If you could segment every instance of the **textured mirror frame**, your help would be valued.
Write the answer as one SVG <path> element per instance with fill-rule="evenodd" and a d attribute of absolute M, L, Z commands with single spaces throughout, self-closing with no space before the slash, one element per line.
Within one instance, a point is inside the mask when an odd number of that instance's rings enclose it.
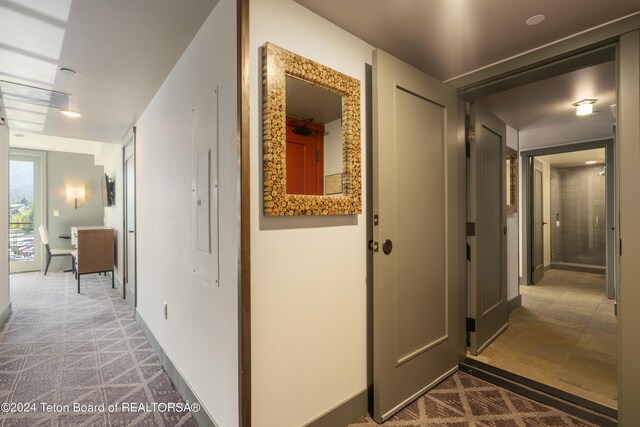
<path fill-rule="evenodd" d="M 267 42 L 263 47 L 263 167 L 264 191 L 263 195 L 264 211 L 265 216 L 317 215 L 347 215 L 360 214 L 362 210 L 361 181 L 360 98 L 360 82 L 356 79 L 348 76 Z M 285 79 L 287 75 L 335 93 L 342 96 L 343 193 L 335 195 L 309 195 L 287 194 L 286 171 L 286 88 Z"/>
<path fill-rule="evenodd" d="M 508 184 L 507 188 L 509 189 L 507 196 L 507 214 L 518 213 L 518 169 L 518 152 L 514 149 L 510 147 L 506 147 L 506 159 L 508 162 L 508 167 L 506 171 Z"/>

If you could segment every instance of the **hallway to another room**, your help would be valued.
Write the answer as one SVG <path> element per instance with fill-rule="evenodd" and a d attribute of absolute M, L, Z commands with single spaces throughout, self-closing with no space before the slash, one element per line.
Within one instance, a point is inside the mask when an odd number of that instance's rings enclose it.
<path fill-rule="evenodd" d="M 605 297 L 605 276 L 600 274 L 550 269 L 544 273 L 544 278 L 534 286 L 519 286 L 523 305 L 510 314 L 508 328 L 477 356 L 467 356 L 504 370 L 595 402 L 613 409 L 617 409 L 617 343 L 616 336 L 617 324 L 614 312 L 614 301 Z"/>
<path fill-rule="evenodd" d="M 50 272 L 45 277 L 39 272 L 10 275 L 12 313 L 0 330 L 0 402 L 24 403 L 36 411 L 3 411 L 0 420 L 2 426 L 67 425 L 113 426 L 145 425 L 162 426 L 197 426 L 191 412 L 171 410 L 163 407 L 151 412 L 146 405 L 161 405 L 165 403 L 184 403 L 133 316 L 133 310 L 115 289 L 111 289 L 111 279 L 107 276 L 91 275 L 83 277 L 82 294 L 77 293 L 76 284 L 72 273 Z M 74 403 L 84 405 L 105 405 L 105 410 L 74 410 Z M 57 405 L 48 414 L 42 404 Z"/>

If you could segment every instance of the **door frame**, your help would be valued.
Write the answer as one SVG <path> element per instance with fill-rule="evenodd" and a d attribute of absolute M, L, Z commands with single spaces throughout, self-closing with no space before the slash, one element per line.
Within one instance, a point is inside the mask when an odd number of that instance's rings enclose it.
<path fill-rule="evenodd" d="M 24 158 L 30 161 L 33 159 L 34 167 L 34 185 L 40 185 L 34 188 L 34 255 L 33 268 L 28 267 L 24 269 L 19 269 L 14 272 L 11 268 L 11 262 L 9 262 L 9 272 L 11 273 L 44 270 L 46 262 L 45 252 L 42 247 L 42 243 L 38 229 L 41 225 L 47 227 L 47 211 L 48 207 L 47 203 L 48 199 L 47 194 L 47 151 L 13 148 L 9 147 L 9 162 L 14 158 Z M 10 201 L 7 199 L 7 209 Z M 9 169 L 9 163 L 7 163 L 7 169 Z"/>
<path fill-rule="evenodd" d="M 550 224 L 544 221 L 544 200 L 545 196 L 544 187 L 544 164 L 533 156 L 527 162 L 527 167 L 523 172 L 523 186 L 527 191 L 521 191 L 523 202 L 529 208 L 523 209 L 519 219 L 522 224 L 529 224 L 526 227 L 529 244 L 526 247 L 522 255 L 526 261 L 528 277 L 531 278 L 525 283 L 530 284 L 534 284 L 541 280 L 544 275 L 545 265 L 544 266 L 545 254 L 544 248 L 545 246 L 545 230 L 544 226 Z M 539 170 L 537 166 L 536 162 L 540 164 L 541 181 L 540 186 L 541 220 L 541 247 L 542 251 L 541 262 L 542 273 L 538 279 L 536 273 L 537 266 L 534 261 L 535 257 L 535 222 L 536 199 L 535 184 L 536 176 L 535 172 Z"/>
<path fill-rule="evenodd" d="M 136 128 L 134 125 L 127 141 L 122 148 L 123 186 L 123 236 L 123 271 L 122 273 L 123 297 L 128 303 L 132 303 L 134 312 L 137 306 L 137 300 L 138 296 L 137 289 L 137 214 L 136 181 Z M 127 194 L 128 190 L 127 183 L 127 160 L 132 158 L 134 170 L 133 182 L 134 202 L 133 206 L 134 216 L 134 222 L 133 226 L 134 232 L 134 252 L 133 256 L 134 262 L 134 276 L 133 281 L 134 285 L 133 294 L 133 302 L 128 296 L 132 295 L 128 292 L 129 272 L 129 266 L 128 257 L 129 253 L 128 238 L 129 229 L 128 228 L 128 209 Z"/>
<path fill-rule="evenodd" d="M 640 169 L 636 163 L 640 155 L 640 147 L 637 143 L 640 138 L 640 100 L 637 95 L 640 90 L 640 11 L 622 18 L 495 63 L 480 69 L 445 81 L 458 89 L 459 96 L 468 100 L 584 67 L 614 59 L 617 66 L 617 95 L 618 113 L 616 133 L 616 157 L 617 171 L 615 175 L 616 210 L 615 215 L 617 223 L 614 241 L 616 245 L 615 262 L 617 266 L 616 293 L 623 288 L 625 298 L 618 298 L 618 394 L 619 398 L 618 419 L 621 425 L 633 425 L 640 416 L 640 406 L 634 404 L 633 398 L 640 394 L 640 370 L 636 366 L 637 355 L 640 350 L 640 343 L 637 339 L 637 326 L 640 322 L 640 311 L 630 305 L 640 300 L 640 287 L 633 286 L 640 274 L 640 264 L 636 261 L 640 253 L 640 229 L 637 225 L 637 220 L 640 216 L 640 200 L 636 197 L 637 189 L 634 184 L 640 181 Z M 622 239 L 624 233 L 624 253 L 626 257 L 622 256 Z M 629 305 L 626 310 L 625 300 Z"/>
<path fill-rule="evenodd" d="M 531 223 L 533 205 L 532 201 L 533 193 L 531 180 L 532 180 L 530 164 L 535 157 L 552 154 L 566 153 L 570 152 L 601 148 L 607 152 L 605 164 L 607 172 L 606 177 L 606 256 L 607 260 L 606 271 L 607 297 L 612 298 L 616 295 L 615 289 L 617 270 L 616 262 L 611 263 L 611 257 L 615 257 L 615 238 L 616 218 L 615 211 L 617 202 L 615 196 L 615 146 L 613 138 L 544 147 L 520 151 L 522 169 L 521 191 L 522 203 L 522 212 L 520 220 L 526 225 L 522 228 L 526 230 L 525 236 L 523 236 L 522 257 L 524 261 L 523 270 L 523 278 L 524 284 L 532 284 L 532 270 L 533 266 L 532 259 L 532 246 L 533 242 L 532 233 L 532 226 L 525 226 Z"/>

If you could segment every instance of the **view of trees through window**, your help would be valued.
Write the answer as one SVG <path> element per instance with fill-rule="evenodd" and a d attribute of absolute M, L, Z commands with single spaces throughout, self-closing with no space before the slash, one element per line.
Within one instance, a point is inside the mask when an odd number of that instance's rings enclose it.
<path fill-rule="evenodd" d="M 26 161 L 10 160 L 9 183 L 9 226 L 10 230 L 9 237 L 9 255 L 10 261 L 29 261 L 34 259 L 34 162 Z"/>

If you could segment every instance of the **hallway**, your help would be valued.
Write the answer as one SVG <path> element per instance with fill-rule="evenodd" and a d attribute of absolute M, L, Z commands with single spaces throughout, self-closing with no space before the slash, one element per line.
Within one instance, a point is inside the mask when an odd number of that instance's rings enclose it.
<path fill-rule="evenodd" d="M 134 319 L 132 309 L 111 286 L 111 279 L 105 276 L 91 275 L 83 276 L 81 295 L 76 292 L 76 282 L 71 273 L 50 272 L 46 277 L 37 272 L 10 275 L 12 313 L 0 331 L 0 402 L 27 403 L 36 412 L 8 413 L 3 410 L 0 419 L 0 426 L 73 425 L 108 426 L 197 426 L 190 412 L 168 410 L 162 403 L 184 403 Z M 74 410 L 74 404 L 93 405 L 105 405 L 104 409 L 98 408 L 94 412 Z M 46 412 L 43 403 L 62 406 Z M 112 412 L 105 409 L 112 405 Z"/>
<path fill-rule="evenodd" d="M 509 327 L 478 356 L 468 356 L 502 369 L 613 408 L 617 408 L 617 344 L 616 335 L 617 327 L 613 301 L 605 297 L 605 275 L 550 269 L 544 273 L 544 277 L 536 286 L 520 286 L 523 305 L 510 314 Z"/>

